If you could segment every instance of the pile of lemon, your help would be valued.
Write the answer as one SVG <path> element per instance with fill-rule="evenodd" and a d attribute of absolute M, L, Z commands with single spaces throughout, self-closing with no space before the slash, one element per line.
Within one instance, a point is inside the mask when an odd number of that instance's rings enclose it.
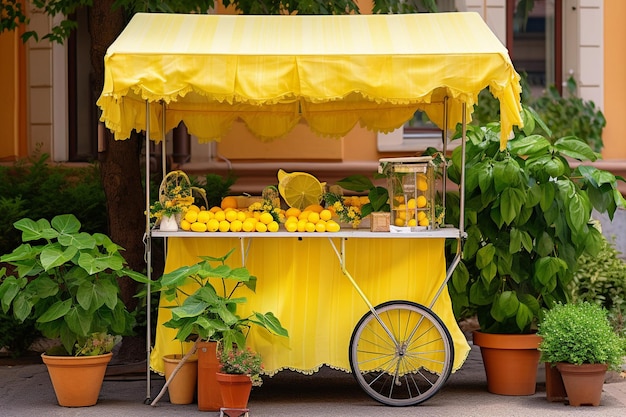
<path fill-rule="evenodd" d="M 202 232 L 278 232 L 280 228 L 279 224 L 271 213 L 267 212 L 251 211 L 247 209 L 238 209 L 236 198 L 230 197 L 225 197 L 222 201 L 220 206 L 215 206 L 208 210 L 202 209 L 194 205 L 190 206 L 180 223 L 180 228 L 185 231 Z"/>
<path fill-rule="evenodd" d="M 318 204 L 314 204 L 306 207 L 302 210 L 296 207 L 291 207 L 285 211 L 285 220 L 284 227 L 287 232 L 337 232 L 341 229 L 339 223 L 332 219 L 333 215 L 332 211 L 324 208 Z"/>
<path fill-rule="evenodd" d="M 395 226 L 403 227 L 428 226 L 429 222 L 425 209 L 427 205 L 427 200 L 425 196 L 421 195 L 416 198 L 411 198 L 405 204 L 403 197 L 396 197 L 398 205 L 394 205 L 394 213 L 395 211 L 394 222 Z"/>

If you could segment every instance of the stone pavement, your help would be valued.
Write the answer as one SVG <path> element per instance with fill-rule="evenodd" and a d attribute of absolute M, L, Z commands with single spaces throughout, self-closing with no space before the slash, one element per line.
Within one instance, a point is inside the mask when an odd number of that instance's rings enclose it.
<path fill-rule="evenodd" d="M 398 408 L 381 405 L 370 398 L 359 388 L 350 374 L 325 368 L 311 376 L 285 371 L 265 381 L 262 387 L 254 387 L 249 405 L 251 417 L 315 417 L 344 416 L 348 417 L 445 416 L 461 417 L 466 416 L 585 416 L 626 417 L 626 380 L 615 373 L 604 386 L 601 405 L 597 407 L 573 407 L 560 402 L 547 402 L 545 394 L 545 379 L 543 366 L 538 372 L 537 391 L 534 395 L 517 397 L 495 395 L 487 392 L 486 382 L 479 349 L 474 346 L 467 360 L 459 371 L 452 375 L 442 390 L 429 400 L 419 406 Z M 57 405 L 53 390 L 45 366 L 37 365 L 0 366 L 0 417 L 30 416 L 104 416 L 108 417 L 125 416 L 196 416 L 217 417 L 220 412 L 200 412 L 195 404 L 185 405 L 171 405 L 166 394 L 155 407 L 143 404 L 148 394 L 145 376 L 109 376 L 105 379 L 97 406 L 82 408 L 65 408 Z M 151 379 L 151 397 L 156 397 L 164 382 L 162 378 L 155 375 Z"/>

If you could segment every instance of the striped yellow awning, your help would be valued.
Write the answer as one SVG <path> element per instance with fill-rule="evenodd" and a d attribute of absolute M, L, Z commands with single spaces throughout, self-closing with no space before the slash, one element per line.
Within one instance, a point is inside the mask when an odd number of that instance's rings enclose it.
<path fill-rule="evenodd" d="M 105 84 L 98 104 L 102 111 L 102 119 L 118 140 L 128 138 L 132 130 L 146 130 L 146 99 L 150 104 L 151 137 L 162 140 L 161 116 L 165 102 L 166 132 L 184 121 L 189 131 L 202 141 L 217 140 L 224 136 L 236 119 L 241 119 L 255 135 L 265 140 L 283 136 L 303 119 L 320 135 L 342 137 L 358 123 L 372 130 L 388 132 L 403 125 L 418 110 L 423 110 L 438 126 L 443 127 L 443 98 L 449 97 L 449 129 L 461 122 L 463 110 L 469 119 L 479 92 L 486 87 L 500 100 L 503 145 L 514 125 L 521 125 L 519 76 L 514 69 L 506 50 L 477 13 L 436 13 L 432 14 L 314 16 L 258 16 L 155 14 L 137 14 L 108 50 L 105 59 Z"/>

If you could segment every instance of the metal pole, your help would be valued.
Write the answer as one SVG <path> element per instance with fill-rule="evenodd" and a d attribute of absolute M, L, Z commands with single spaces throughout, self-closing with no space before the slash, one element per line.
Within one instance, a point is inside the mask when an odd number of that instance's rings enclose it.
<path fill-rule="evenodd" d="M 150 105 L 148 100 L 146 100 L 146 119 L 145 142 L 145 203 L 146 207 L 145 238 L 145 251 L 144 255 L 147 268 L 146 274 L 148 278 L 147 290 L 146 311 L 147 324 L 146 335 L 146 382 L 147 382 L 145 403 L 148 404 L 151 402 L 150 362 L 151 344 L 152 335 L 151 332 L 151 273 L 152 269 L 151 262 L 151 242 L 150 219 L 150 144 Z"/>

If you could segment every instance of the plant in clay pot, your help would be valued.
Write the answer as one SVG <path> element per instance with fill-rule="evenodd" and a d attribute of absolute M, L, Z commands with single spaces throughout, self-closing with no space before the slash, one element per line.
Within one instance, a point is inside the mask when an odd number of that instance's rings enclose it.
<path fill-rule="evenodd" d="M 244 348 L 234 347 L 233 349 L 227 350 L 220 346 L 219 352 L 220 362 L 220 371 L 217 375 L 217 380 L 219 385 L 224 407 L 226 409 L 246 409 L 252 386 L 259 386 L 263 383 L 260 374 L 263 369 L 261 355 L 248 348 Z"/>
<path fill-rule="evenodd" d="M 542 338 L 539 348 L 542 360 L 549 366 L 556 366 L 561 373 L 569 401 L 571 405 L 591 404 L 597 406 L 600 402 L 602 387 L 607 369 L 619 371 L 625 359 L 626 351 L 624 341 L 614 331 L 607 317 L 608 311 L 596 303 L 585 302 L 574 304 L 557 304 L 547 311 L 539 324 L 539 334 Z"/>
<path fill-rule="evenodd" d="M 242 287 L 255 291 L 257 278 L 250 273 L 246 267 L 232 268 L 225 263 L 235 249 L 231 249 L 226 255 L 219 257 L 202 256 L 198 263 L 188 266 L 183 266 L 162 276 L 155 284 L 155 290 L 160 290 L 168 301 L 176 301 L 176 305 L 169 307 L 173 317 L 164 323 L 164 326 L 177 330 L 175 338 L 181 342 L 190 341 L 195 342 L 192 348 L 187 352 L 186 357 L 195 353 L 199 342 L 205 341 L 220 342 L 227 352 L 235 347 L 240 349 L 245 346 L 247 333 L 252 326 L 263 328 L 275 335 L 287 337 L 288 332 L 273 313 L 269 312 L 264 313 L 254 312 L 249 317 L 241 317 L 237 312 L 237 306 L 248 301 L 245 297 L 235 297 L 238 289 Z M 167 382 L 160 394 L 152 401 L 154 406 L 167 387 Z"/>
<path fill-rule="evenodd" d="M 479 344 L 490 335 L 533 336 L 526 344 L 538 362 L 538 338 L 535 334 L 542 309 L 550 309 L 556 302 L 567 302 L 568 286 L 576 269 L 579 256 L 584 253 L 594 256 L 602 249 L 603 239 L 590 216 L 593 208 L 612 217 L 617 207 L 624 206 L 624 199 L 617 189 L 617 181 L 623 179 L 591 166 L 580 165 L 575 170 L 570 167 L 568 158 L 583 162 L 596 160 L 598 156 L 587 144 L 574 137 L 552 138 L 550 130 L 532 109 L 523 107 L 524 129 L 514 128 L 514 136 L 504 149 L 500 149 L 500 123 L 468 127 L 466 148 L 465 217 L 467 237 L 463 250 L 463 259 L 454 272 L 449 287 L 455 313 L 459 317 L 468 312 L 477 314 L 481 331 L 474 334 L 474 342 Z M 446 216 L 451 222 L 458 224 L 459 213 L 458 194 L 448 193 Z M 452 153 L 449 178 L 458 184 L 460 180 L 461 146 Z M 534 393 L 534 375 L 530 375 L 530 386 L 523 395 Z M 537 125 L 546 132 L 545 136 L 533 134 Z M 506 369 L 506 373 L 518 377 L 514 370 Z M 488 390 L 498 390 L 492 384 Z"/>
<path fill-rule="evenodd" d="M 130 277 L 139 281 L 146 281 L 145 275 L 136 272 L 127 267 L 119 246 L 112 242 L 108 236 L 99 233 L 91 234 L 80 231 L 81 225 L 73 214 L 55 216 L 51 221 L 44 219 L 36 221 L 26 218 L 14 223 L 15 228 L 22 232 L 22 244 L 10 253 L 0 257 L 0 261 L 13 266 L 13 273 L 8 275 L 6 267 L 0 270 L 0 299 L 4 313 L 11 311 L 16 320 L 33 319 L 37 329 L 47 338 L 58 339 L 60 344 L 41 356 L 45 362 L 58 355 L 68 357 L 105 356 L 105 367 L 111 357 L 110 353 L 116 343 L 120 341 L 119 335 L 131 335 L 135 319 L 126 309 L 120 297 L 117 278 Z M 94 398 L 84 395 L 87 405 L 93 405 L 97 400 L 98 386 Z M 59 403 L 63 405 L 72 405 L 59 398 Z M 74 384 L 79 392 L 83 384 Z M 104 367 L 98 384 L 102 384 Z M 57 385 L 53 378 L 53 383 L 59 397 Z"/>

